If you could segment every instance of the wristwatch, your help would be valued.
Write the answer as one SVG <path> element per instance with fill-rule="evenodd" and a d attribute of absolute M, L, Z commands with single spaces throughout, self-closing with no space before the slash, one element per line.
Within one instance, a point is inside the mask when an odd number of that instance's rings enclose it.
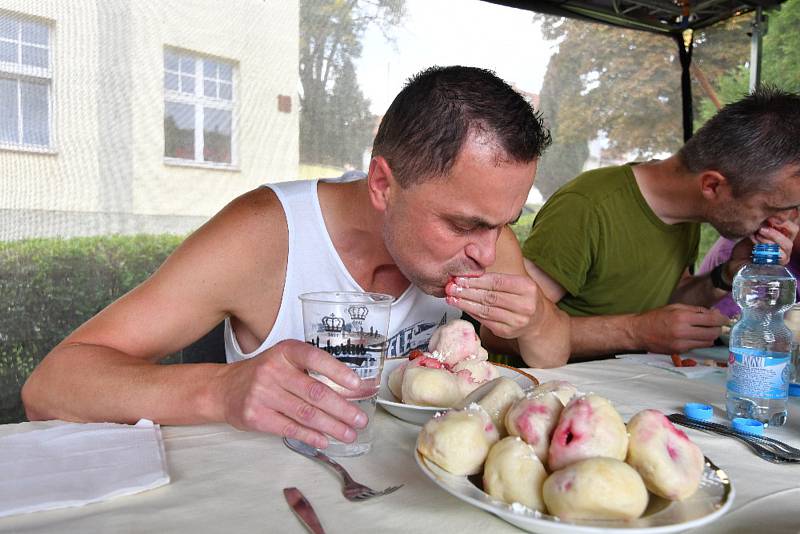
<path fill-rule="evenodd" d="M 732 285 L 724 279 L 723 273 L 726 264 L 722 263 L 713 268 L 710 272 L 710 277 L 713 287 L 728 292 L 732 291 Z"/>

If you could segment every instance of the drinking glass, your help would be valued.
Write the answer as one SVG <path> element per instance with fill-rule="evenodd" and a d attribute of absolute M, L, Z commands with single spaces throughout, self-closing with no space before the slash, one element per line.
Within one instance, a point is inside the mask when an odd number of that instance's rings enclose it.
<path fill-rule="evenodd" d="M 379 293 L 337 291 L 304 293 L 299 296 L 302 308 L 305 341 L 327 352 L 350 367 L 361 379 L 361 385 L 356 392 L 343 388 L 326 377 L 310 371 L 310 376 L 320 380 L 363 410 L 369 418 L 367 426 L 359 431 L 354 443 L 344 443 L 329 437 L 329 445 L 325 452 L 332 456 L 357 456 L 367 453 L 371 448 L 373 440 L 372 422 L 376 407 L 376 402 L 387 345 L 387 339 L 392 296 Z"/>

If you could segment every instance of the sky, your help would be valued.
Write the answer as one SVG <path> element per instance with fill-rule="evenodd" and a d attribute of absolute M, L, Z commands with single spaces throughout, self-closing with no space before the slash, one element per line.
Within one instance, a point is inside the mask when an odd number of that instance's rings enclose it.
<path fill-rule="evenodd" d="M 429 66 L 458 64 L 488 68 L 495 71 L 499 76 L 522 91 L 539 93 L 550 56 L 555 50 L 555 44 L 544 40 L 532 12 L 505 7 L 478 0 L 406 0 L 407 15 L 402 27 L 394 29 L 395 45 L 388 43 L 379 30 L 371 28 L 365 36 L 362 57 L 356 63 L 360 85 L 366 97 L 371 100 L 371 112 L 381 116 L 409 76 Z"/>

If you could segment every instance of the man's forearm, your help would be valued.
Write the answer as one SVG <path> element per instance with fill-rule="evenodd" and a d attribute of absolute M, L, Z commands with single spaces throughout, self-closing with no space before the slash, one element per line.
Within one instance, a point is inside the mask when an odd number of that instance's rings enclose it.
<path fill-rule="evenodd" d="M 498 337 L 484 326 L 481 327 L 481 337 L 483 345 L 492 352 L 514 354 L 520 356 L 528 367 L 537 368 L 550 368 L 565 365 L 568 361 L 570 354 L 570 324 L 569 317 L 563 312 L 554 308 L 552 314 L 547 319 L 543 320 L 533 329 L 516 339 L 507 339 Z"/>
<path fill-rule="evenodd" d="M 548 314 L 547 318 L 541 321 L 534 330 L 521 336 L 516 340 L 520 356 L 530 368 L 548 368 L 561 366 L 567 364 L 570 357 L 571 349 L 570 331 L 571 325 L 569 315 L 552 305 L 552 309 Z"/>
<path fill-rule="evenodd" d="M 670 303 L 680 303 L 700 306 L 711 307 L 728 294 L 728 291 L 714 287 L 710 273 L 693 276 L 683 279 L 675 289 L 670 299 Z M 723 264 L 721 275 L 724 283 L 731 284 L 734 275 L 743 262 L 738 262 L 730 261 Z"/>
<path fill-rule="evenodd" d="M 619 315 L 598 316 L 586 317 L 570 317 L 571 346 L 572 360 L 579 360 L 586 357 L 613 354 L 628 351 L 641 350 L 640 342 L 636 337 L 633 326 L 636 316 L 632 314 Z"/>
<path fill-rule="evenodd" d="M 161 365 L 139 359 L 109 348 L 92 345 L 75 344 L 58 347 L 37 367 L 22 390 L 22 396 L 29 419 L 59 419 L 73 421 L 107 421 L 132 423 L 144 418 L 163 424 L 191 424 L 224 420 L 223 404 L 216 386 L 225 368 L 225 364 L 185 364 Z"/>

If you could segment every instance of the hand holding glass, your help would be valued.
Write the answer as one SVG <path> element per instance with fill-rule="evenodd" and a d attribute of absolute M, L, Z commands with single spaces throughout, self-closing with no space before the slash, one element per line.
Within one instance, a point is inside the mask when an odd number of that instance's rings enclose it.
<path fill-rule="evenodd" d="M 329 437 L 329 446 L 325 452 L 333 456 L 358 456 L 369 451 L 372 444 L 372 423 L 386 350 L 390 311 L 393 296 L 377 293 L 347 292 L 315 292 L 299 295 L 302 305 L 305 341 L 325 351 L 350 367 L 362 380 L 360 388 L 356 391 L 346 390 L 323 376 L 313 372 L 308 373 L 313 377 L 323 382 L 336 392 L 354 403 L 368 415 L 370 421 L 366 427 L 358 431 L 358 437 L 354 443 L 343 443 Z"/>

